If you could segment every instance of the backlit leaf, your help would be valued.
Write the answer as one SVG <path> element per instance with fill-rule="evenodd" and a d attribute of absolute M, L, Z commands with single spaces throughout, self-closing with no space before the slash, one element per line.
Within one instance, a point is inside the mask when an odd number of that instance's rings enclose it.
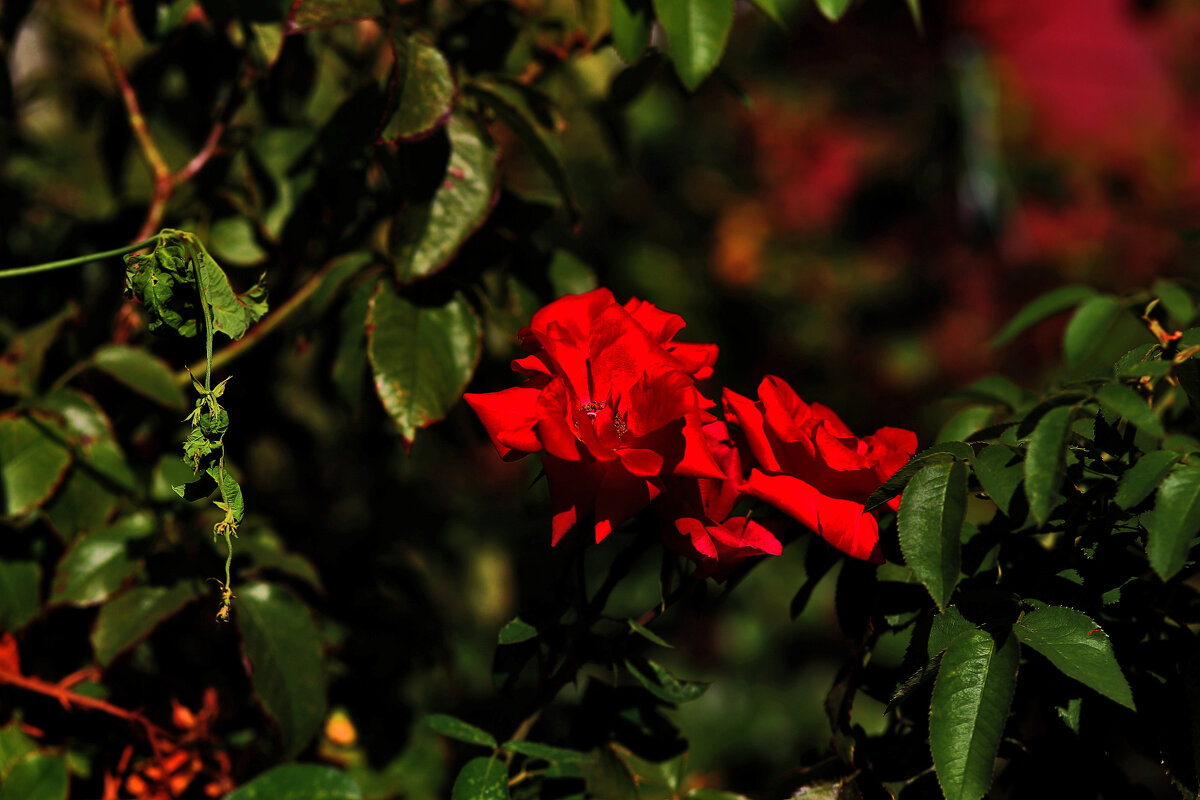
<path fill-rule="evenodd" d="M 915 475 L 906 488 L 901 501 L 898 520 L 900 546 L 906 562 L 929 592 L 939 609 L 945 607 L 958 581 L 961 567 L 961 542 L 967 495 L 967 467 L 962 462 L 929 464 Z"/>
<path fill-rule="evenodd" d="M 667 50 L 682 83 L 690 91 L 694 91 L 717 66 L 723 54 L 733 18 L 733 0 L 654 0 L 654 10 L 667 38 Z"/>
<path fill-rule="evenodd" d="M 815 0 L 816 4 L 823 15 L 831 21 L 837 21 L 843 15 L 850 5 L 851 0 Z"/>
<path fill-rule="evenodd" d="M 1058 606 L 1049 606 L 1026 613 L 1013 627 L 1013 631 L 1019 641 L 1045 656 L 1062 672 L 1123 706 L 1135 710 L 1130 687 L 1117 661 L 1109 638 L 1089 616 L 1075 609 Z"/>
<path fill-rule="evenodd" d="M 386 281 L 381 281 L 371 298 L 367 314 L 368 352 L 374 375 L 374 386 L 385 408 L 392 417 L 406 448 L 410 448 L 417 431 L 441 419 L 459 400 L 474 371 L 481 348 L 481 324 L 473 311 L 461 296 L 457 296 L 444 306 L 432 308 L 417 307 L 398 295 Z"/>
<path fill-rule="evenodd" d="M 407 283 L 430 274 L 444 267 L 455 255 L 463 243 L 487 218 L 496 199 L 499 178 L 497 149 L 487 133 L 469 116 L 459 113 L 452 115 L 446 125 L 451 153 L 444 180 L 430 200 L 409 205 L 401 210 L 392 227 L 389 246 L 399 282 Z"/>
<path fill-rule="evenodd" d="M 321 639 L 307 607 L 290 592 L 275 585 L 256 583 L 238 589 L 233 615 L 242 636 L 243 652 L 252 670 L 251 681 L 263 708 L 279 729 L 286 758 L 294 758 L 318 730 L 325 714 L 325 689 L 321 659 Z"/>
<path fill-rule="evenodd" d="M 1019 661 L 1019 649 L 1015 638 L 1006 635 L 998 646 L 990 633 L 977 629 L 964 632 L 955 638 L 946 649 L 934 687 L 930 712 L 930 744 L 935 770 L 946 800 L 978 800 L 986 794 L 991 784 L 993 767 L 1014 692 Z"/>
<path fill-rule="evenodd" d="M 1039 526 L 1045 525 L 1053 511 L 1065 468 L 1065 455 L 1073 408 L 1064 405 L 1057 406 L 1046 413 L 1038 423 L 1030 439 L 1024 465 L 1024 487 L 1033 515 Z"/>

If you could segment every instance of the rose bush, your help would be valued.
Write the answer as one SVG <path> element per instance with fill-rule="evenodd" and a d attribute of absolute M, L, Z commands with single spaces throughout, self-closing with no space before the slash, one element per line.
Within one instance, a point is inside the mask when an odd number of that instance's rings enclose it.
<path fill-rule="evenodd" d="M 831 409 L 818 403 L 806 404 L 788 384 L 776 376 L 766 376 L 759 385 L 757 402 L 726 389 L 723 398 L 726 417 L 741 427 L 756 463 L 740 492 L 765 501 L 808 526 L 836 548 L 852 556 L 882 564 L 877 517 L 865 511 L 865 502 L 871 493 L 903 466 L 916 450 L 916 434 L 904 429 L 885 427 L 859 440 Z M 889 505 L 898 510 L 898 496 Z"/>
<path fill-rule="evenodd" d="M 563 297 L 538 311 L 518 336 L 529 355 L 512 361 L 513 370 L 527 377 L 523 385 L 498 392 L 465 395 L 465 400 L 479 416 L 501 457 L 508 460 L 544 450 L 543 466 L 548 479 L 553 513 L 551 542 L 556 543 L 583 518 L 594 513 L 595 540 L 602 541 L 611 531 L 662 494 L 664 476 L 721 479 L 726 477 L 707 446 L 701 426 L 715 418 L 706 410 L 716 405 L 698 392 L 693 378 L 711 374 L 717 346 L 674 343 L 674 336 L 685 326 L 682 319 L 634 298 L 622 307 L 606 288 L 584 294 Z"/>

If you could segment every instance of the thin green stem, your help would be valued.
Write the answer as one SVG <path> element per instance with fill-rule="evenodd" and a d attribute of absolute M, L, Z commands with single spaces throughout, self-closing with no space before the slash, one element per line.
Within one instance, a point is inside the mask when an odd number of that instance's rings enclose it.
<path fill-rule="evenodd" d="M 227 556 L 225 564 L 225 585 L 226 589 L 230 589 L 231 579 L 231 564 L 233 556 L 233 551 L 230 532 L 227 528 L 224 534 L 227 547 Z"/>
<path fill-rule="evenodd" d="M 107 258 L 126 254 L 150 245 L 156 241 L 157 235 L 147 239 L 119 248 L 99 253 L 95 253 L 63 260 L 23 267 L 0 270 L 0 279 L 43 272 L 86 264 Z"/>

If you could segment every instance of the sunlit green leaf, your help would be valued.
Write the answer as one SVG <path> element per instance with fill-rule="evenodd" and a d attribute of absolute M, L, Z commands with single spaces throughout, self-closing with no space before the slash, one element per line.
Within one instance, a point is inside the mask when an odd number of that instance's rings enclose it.
<path fill-rule="evenodd" d="M 53 424 L 48 420 L 38 417 L 28 418 L 22 415 L 9 414 L 0 416 L 0 487 L 3 491 L 3 513 L 9 516 L 17 516 L 27 513 L 47 501 L 60 484 L 72 462 L 71 452 L 49 436 L 42 426 Z"/>
<path fill-rule="evenodd" d="M 37 562 L 0 559 L 0 630 L 9 631 L 17 631 L 37 613 L 40 605 L 39 586 L 41 570 Z"/>
<path fill-rule="evenodd" d="M 668 53 L 683 85 L 690 91 L 694 91 L 717 66 L 723 54 L 733 19 L 733 0 L 654 0 L 656 15 L 666 35 Z"/>
<path fill-rule="evenodd" d="M 650 42 L 652 26 L 654 20 L 651 0 L 611 0 L 611 28 L 613 44 L 619 56 L 628 64 L 633 64 L 639 60 Z"/>
<path fill-rule="evenodd" d="M 196 587 L 190 583 L 179 583 L 169 587 L 136 586 L 104 604 L 101 608 L 91 635 L 91 642 L 98 662 L 103 666 L 107 665 L 118 655 L 136 644 L 151 633 L 159 624 L 175 614 L 185 605 L 199 595 Z"/>
<path fill-rule="evenodd" d="M 1122 384 L 1108 384 L 1100 387 L 1096 392 L 1096 398 L 1103 408 L 1115 415 L 1124 418 L 1147 433 L 1161 439 L 1165 434 L 1162 424 L 1153 411 L 1141 397 L 1130 388 Z"/>
<path fill-rule="evenodd" d="M 312 764 L 289 764 L 275 767 L 244 784 L 225 796 L 224 800 L 359 800 L 363 797 L 360 789 L 351 778 L 339 770 L 328 766 Z"/>
<path fill-rule="evenodd" d="M 487 218 L 496 199 L 498 183 L 498 151 L 488 134 L 470 117 L 460 112 L 452 115 L 446 125 L 451 151 L 444 181 L 430 200 L 409 205 L 401 210 L 392 227 L 389 246 L 398 281 L 407 283 L 439 270 L 451 260 L 465 241 Z"/>
<path fill-rule="evenodd" d="M 950 606 L 940 613 L 934 616 L 931 625 L 927 646 L 927 656 L 932 659 L 944 650 L 959 634 L 976 628 L 976 625 L 965 618 L 957 606 Z"/>
<path fill-rule="evenodd" d="M 1148 531 L 1146 549 L 1151 567 L 1163 580 L 1167 580 L 1180 570 L 1187 561 L 1192 540 L 1200 530 L 1200 466 L 1178 466 L 1159 485 L 1153 514 L 1147 520 Z"/>
<path fill-rule="evenodd" d="M 1130 687 L 1118 664 L 1109 638 L 1089 616 L 1075 609 L 1058 606 L 1049 606 L 1026 613 L 1012 629 L 1019 641 L 1042 654 L 1066 675 L 1079 681 L 1101 694 L 1130 709 L 1135 709 Z"/>
<path fill-rule="evenodd" d="M 1002 329 L 991 342 L 991 347 L 997 347 L 1009 341 L 1031 326 L 1049 317 L 1075 307 L 1087 300 L 1096 296 L 1096 290 L 1086 286 L 1065 286 L 1042 295 L 1023 307 Z"/>
<path fill-rule="evenodd" d="M 461 741 L 495 749 L 498 745 L 496 739 L 490 734 L 482 729 L 449 715 L 443 714 L 433 714 L 425 717 L 425 722 L 430 728 L 445 736 Z"/>
<path fill-rule="evenodd" d="M 991 634 L 981 630 L 969 630 L 958 635 L 946 649 L 934 688 L 930 711 L 930 744 L 935 770 L 946 800 L 978 800 L 986 794 L 992 782 L 993 764 L 1002 736 L 1015 687 L 1020 652 L 1015 638 L 1006 635 L 998 646 Z"/>
<path fill-rule="evenodd" d="M 539 759 L 544 761 L 582 764 L 590 760 L 591 756 L 578 751 L 527 741 L 522 740 L 507 742 L 500 746 L 504 749 L 534 759 Z"/>
<path fill-rule="evenodd" d="M 1179 453 L 1166 450 L 1158 450 L 1145 454 L 1134 463 L 1120 478 L 1114 498 L 1114 502 L 1123 509 L 1127 510 L 1139 504 L 1156 489 L 1180 457 Z"/>
<path fill-rule="evenodd" d="M 1120 301 L 1114 297 L 1103 295 L 1090 298 L 1081 305 L 1072 316 L 1064 332 L 1063 341 L 1064 360 L 1069 367 L 1084 365 L 1100 347 L 1125 312 Z"/>
<path fill-rule="evenodd" d="M 116 591 L 135 574 L 139 567 L 139 557 L 130 552 L 132 544 L 152 534 L 158 526 L 154 516 L 146 512 L 140 512 L 123 518 L 106 527 L 84 534 L 73 542 L 57 566 L 50 599 L 51 604 L 63 603 L 82 607 L 100 603 Z"/>
<path fill-rule="evenodd" d="M 371 299 L 367 317 L 368 351 L 377 393 L 393 420 L 406 447 L 410 448 L 417 431 L 441 419 L 459 400 L 474 371 L 481 348 L 481 324 L 474 312 L 460 295 L 443 306 L 431 308 L 419 307 L 399 296 L 387 282 L 381 282 Z"/>
<path fill-rule="evenodd" d="M 279 727 L 286 758 L 294 758 L 318 730 L 325 714 L 325 689 L 321 657 L 321 639 L 307 607 L 290 592 L 275 585 L 256 583 L 238 589 L 233 615 L 241 632 L 244 654 L 252 670 L 252 685 L 264 709 Z"/>
<path fill-rule="evenodd" d="M 451 795 L 451 800 L 508 800 L 510 796 L 508 786 L 507 766 L 503 760 L 493 756 L 475 758 L 467 763 L 456 778 Z"/>
<path fill-rule="evenodd" d="M 34 752 L 16 761 L 9 769 L 0 786 L 0 800 L 67 800 L 69 784 L 66 756 Z"/>
<path fill-rule="evenodd" d="M 500 645 L 514 644 L 532 639 L 537 636 L 537 631 L 535 627 L 517 617 L 505 624 L 498 634 L 498 641 Z"/>
<path fill-rule="evenodd" d="M 292 6 L 285 29 L 287 33 L 302 32 L 337 24 L 384 15 L 384 10 L 381 0 L 298 0 Z"/>
<path fill-rule="evenodd" d="M 816 4 L 823 15 L 831 21 L 837 21 L 846 11 L 850 4 L 851 0 L 815 0 Z"/>
<path fill-rule="evenodd" d="M 1031 511 L 1039 526 L 1045 525 L 1053 511 L 1065 468 L 1065 454 L 1074 408 L 1065 405 L 1054 407 L 1041 418 L 1030 439 L 1024 465 L 1024 485 Z"/>
<path fill-rule="evenodd" d="M 945 607 L 958 581 L 961 565 L 961 542 L 967 495 L 967 466 L 961 462 L 929 464 L 915 475 L 906 488 L 901 501 L 898 520 L 900 546 L 906 562 L 920 581 L 925 586 L 940 609 Z"/>
<path fill-rule="evenodd" d="M 963 442 L 952 441 L 939 443 L 917 454 L 868 498 L 865 508 L 868 512 L 881 505 L 902 492 L 913 476 L 930 464 L 947 463 L 954 460 L 968 461 L 975 457 L 972 448 Z"/>
<path fill-rule="evenodd" d="M 457 93 L 457 87 L 449 64 L 444 55 L 421 35 L 408 33 L 404 26 L 394 24 L 391 35 L 391 47 L 396 58 L 389 87 L 389 110 L 379 136 L 382 140 L 390 142 L 415 140 L 427 136 L 445 123 L 453 109 Z"/>
<path fill-rule="evenodd" d="M 634 677 L 652 694 L 664 701 L 677 704 L 693 700 L 701 696 L 708 688 L 708 684 L 696 681 L 681 680 L 672 675 L 666 668 L 655 662 L 648 659 L 634 658 L 626 661 L 625 666 Z"/>

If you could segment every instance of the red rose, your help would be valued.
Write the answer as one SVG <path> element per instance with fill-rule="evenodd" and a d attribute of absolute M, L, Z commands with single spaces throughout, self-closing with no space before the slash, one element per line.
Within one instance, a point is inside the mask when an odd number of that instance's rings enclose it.
<path fill-rule="evenodd" d="M 523 385 L 499 392 L 463 395 L 485 426 L 500 456 L 508 460 L 544 450 L 543 466 L 548 478 L 553 511 L 552 538 L 554 545 L 582 517 L 594 512 L 597 542 L 663 492 L 662 476 L 723 477 L 704 441 L 701 425 L 713 418 L 704 409 L 714 406 L 696 390 L 692 376 L 709 374 L 716 355 L 716 345 L 688 345 L 672 341 L 684 324 L 683 319 L 635 299 L 621 307 L 606 288 L 562 298 L 535 313 L 529 326 L 519 333 L 529 356 L 512 361 L 514 370 L 528 377 Z"/>
<path fill-rule="evenodd" d="M 816 403 L 807 405 L 784 380 L 769 375 L 760 383 L 757 402 L 726 389 L 724 395 L 726 418 L 736 421 L 746 435 L 749 447 L 758 464 L 741 488 L 741 492 L 766 501 L 808 526 L 835 547 L 852 556 L 877 563 L 884 561 L 878 546 L 878 525 L 874 514 L 864 512 L 864 504 L 870 494 L 904 465 L 916 450 L 916 434 L 899 428 L 884 428 L 862 439 L 856 438 L 831 409 Z M 889 504 L 898 509 L 899 497 Z"/>
<path fill-rule="evenodd" d="M 741 457 L 724 422 L 718 421 L 702 426 L 711 453 L 724 472 L 724 478 L 669 479 L 667 492 L 660 501 L 670 529 L 664 532 L 664 540 L 670 548 L 696 561 L 698 565 L 695 574 L 697 578 L 713 577 L 719 581 L 724 580 L 737 564 L 748 557 L 767 554 L 780 555 L 782 546 L 770 529 L 745 517 L 729 517 L 739 496 L 738 486 L 743 479 Z"/>

